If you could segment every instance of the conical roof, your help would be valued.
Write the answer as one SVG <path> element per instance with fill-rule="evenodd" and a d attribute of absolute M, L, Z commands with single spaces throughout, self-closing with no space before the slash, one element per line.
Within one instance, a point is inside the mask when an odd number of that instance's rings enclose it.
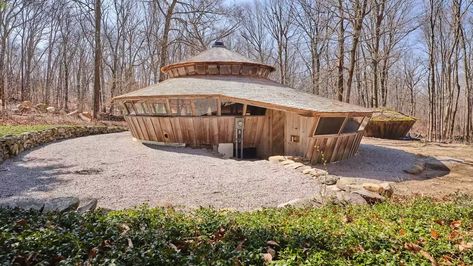
<path fill-rule="evenodd" d="M 269 65 L 264 64 L 256 62 L 240 54 L 230 50 L 226 48 L 222 42 L 215 42 L 215 44 L 209 49 L 200 53 L 199 54 L 188 59 L 183 61 L 165 66 L 161 70 L 166 73 L 175 68 L 183 66 L 190 65 L 198 63 L 215 64 L 238 64 L 251 65 L 263 67 L 268 68 L 271 73 L 275 68 Z"/>

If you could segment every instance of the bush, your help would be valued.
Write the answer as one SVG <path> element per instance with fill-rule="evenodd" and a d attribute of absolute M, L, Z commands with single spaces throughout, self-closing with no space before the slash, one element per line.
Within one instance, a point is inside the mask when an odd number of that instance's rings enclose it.
<path fill-rule="evenodd" d="M 405 203 L 383 203 L 371 207 L 361 206 L 342 207 L 330 206 L 319 209 L 268 209 L 252 212 L 231 212 L 202 209 L 191 212 L 184 212 L 168 209 L 142 207 L 135 209 L 109 212 L 99 211 L 82 215 L 77 213 L 52 213 L 40 214 L 34 211 L 0 210 L 0 261 L 7 264 L 78 264 L 86 262 L 96 264 L 160 265 L 164 264 L 185 265 L 237 265 L 262 264 L 271 260 L 275 265 L 379 265 L 425 265 L 438 264 L 473 265 L 473 205 L 471 200 L 458 200 L 454 202 L 434 203 L 427 199 L 420 199 Z"/>

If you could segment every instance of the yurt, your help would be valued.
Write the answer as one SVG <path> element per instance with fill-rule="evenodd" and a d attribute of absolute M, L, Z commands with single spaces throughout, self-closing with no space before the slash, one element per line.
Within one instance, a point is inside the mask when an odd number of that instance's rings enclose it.
<path fill-rule="evenodd" d="M 364 129 L 372 115 L 372 111 L 359 106 L 340 102 L 300 91 L 268 79 L 269 74 L 275 70 L 272 66 L 252 61 L 245 57 L 226 48 L 222 42 L 216 42 L 211 48 L 185 61 L 165 66 L 161 69 L 169 77 L 163 82 L 116 97 L 114 101 L 120 105 L 132 135 L 136 140 L 163 145 L 180 145 L 211 148 L 233 158 L 266 158 L 272 155 L 285 155 L 302 156 L 313 163 L 330 162 L 349 158 L 356 153 L 364 133 Z"/>
<path fill-rule="evenodd" d="M 383 108 L 385 109 L 378 109 L 374 111 L 372 117 L 365 130 L 366 131 L 365 136 L 372 137 L 388 139 L 400 139 L 405 137 L 415 123 L 417 118 L 393 110 Z"/>

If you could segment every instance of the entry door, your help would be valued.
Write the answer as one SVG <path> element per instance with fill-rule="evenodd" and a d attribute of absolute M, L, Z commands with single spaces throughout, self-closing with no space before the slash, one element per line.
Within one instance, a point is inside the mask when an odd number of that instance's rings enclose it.
<path fill-rule="evenodd" d="M 285 113 L 281 111 L 271 110 L 271 112 L 272 112 L 270 121 L 271 127 L 271 145 L 270 143 L 271 149 L 271 154 L 274 155 L 283 155 L 284 153 L 284 135 L 285 117 Z"/>

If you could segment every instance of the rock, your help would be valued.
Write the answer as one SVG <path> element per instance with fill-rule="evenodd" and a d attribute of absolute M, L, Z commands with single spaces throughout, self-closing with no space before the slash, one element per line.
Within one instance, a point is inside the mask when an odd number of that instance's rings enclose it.
<path fill-rule="evenodd" d="M 384 182 L 379 185 L 383 188 L 383 192 L 380 194 L 387 197 L 391 197 L 393 195 L 394 191 L 394 190 L 391 184 L 387 182 Z"/>
<path fill-rule="evenodd" d="M 318 206 L 320 205 L 320 202 L 314 197 L 310 197 L 306 198 L 297 198 L 284 203 L 278 205 L 277 208 L 291 207 L 298 208 L 304 208 Z"/>
<path fill-rule="evenodd" d="M 47 111 L 47 105 L 43 103 L 38 103 L 40 104 L 36 104 L 34 108 L 41 113 L 46 113 Z"/>
<path fill-rule="evenodd" d="M 56 108 L 51 106 L 50 106 L 46 108 L 47 112 L 50 113 L 54 113 L 56 110 Z"/>
<path fill-rule="evenodd" d="M 303 173 L 304 173 L 305 169 L 306 170 L 312 169 L 312 167 L 305 165 L 304 166 L 297 168 L 297 170 Z"/>
<path fill-rule="evenodd" d="M 81 201 L 79 207 L 77 208 L 77 212 L 79 213 L 83 213 L 93 211 L 95 210 L 97 206 L 98 201 L 99 200 L 91 198 L 93 199 L 85 199 Z"/>
<path fill-rule="evenodd" d="M 358 189 L 360 190 L 355 190 L 350 193 L 355 194 L 357 194 L 364 198 L 368 203 L 374 203 L 381 202 L 385 200 L 385 197 L 382 196 L 377 193 L 372 192 L 365 189 Z"/>
<path fill-rule="evenodd" d="M 432 169 L 432 170 L 449 172 L 450 170 L 450 168 L 446 165 L 444 163 L 442 159 L 430 158 L 426 160 L 425 161 L 425 168 Z"/>
<path fill-rule="evenodd" d="M 286 165 L 296 163 L 292 160 L 288 159 L 289 160 L 285 160 L 281 162 L 282 165 Z"/>
<path fill-rule="evenodd" d="M 413 166 L 412 166 L 408 169 L 402 170 L 405 172 L 410 174 L 417 175 L 421 173 L 425 170 L 425 162 L 423 160 L 419 160 L 415 162 Z"/>
<path fill-rule="evenodd" d="M 268 158 L 268 162 L 269 161 L 273 163 L 278 163 L 283 161 L 287 159 L 283 156 L 279 155 L 275 156 L 271 156 Z"/>
<path fill-rule="evenodd" d="M 310 174 L 315 177 L 320 177 L 328 175 L 328 172 L 324 170 L 314 168 L 313 170 L 315 171 L 312 171 L 308 174 Z"/>
<path fill-rule="evenodd" d="M 337 176 L 330 175 L 327 175 L 323 176 L 319 176 L 317 180 L 323 184 L 328 185 L 335 185 L 339 179 L 339 177 Z"/>
<path fill-rule="evenodd" d="M 359 189 L 363 189 L 362 185 L 360 184 L 367 183 L 373 183 L 373 180 L 369 179 L 359 178 L 353 178 L 341 177 L 337 182 L 336 184 L 338 188 L 344 191 L 350 191 Z"/>
<path fill-rule="evenodd" d="M 269 247 L 267 249 L 267 253 L 269 253 L 272 257 L 273 258 L 277 257 L 276 256 L 276 252 L 273 248 Z"/>
<path fill-rule="evenodd" d="M 305 169 L 301 172 L 304 174 L 309 174 L 313 171 L 315 170 L 311 167 L 310 167 Z"/>
<path fill-rule="evenodd" d="M 300 167 L 304 166 L 304 164 L 297 162 L 295 163 L 284 165 L 285 168 L 296 169 Z"/>
<path fill-rule="evenodd" d="M 381 194 L 385 190 L 381 186 L 380 184 L 370 183 L 363 183 L 362 186 L 365 190 Z"/>
<path fill-rule="evenodd" d="M 0 207 L 3 208 L 17 208 L 25 210 L 34 210 L 41 211 L 44 209 L 45 203 L 43 200 L 38 199 L 20 198 L 21 199 L 16 199 L 8 201 L 0 202 Z"/>
<path fill-rule="evenodd" d="M 339 191 L 343 191 L 340 189 L 335 185 L 327 185 L 326 188 L 327 190 L 336 192 Z"/>
<path fill-rule="evenodd" d="M 393 189 L 389 182 L 385 182 L 383 183 L 378 183 L 380 184 L 372 183 L 363 183 L 362 186 L 365 190 L 379 194 L 387 197 L 391 197 L 393 193 Z"/>
<path fill-rule="evenodd" d="M 44 211 L 54 211 L 63 212 L 76 210 L 78 207 L 80 202 L 78 198 L 74 197 L 58 197 L 60 198 L 55 198 L 48 200 L 45 204 L 43 212 Z"/>
<path fill-rule="evenodd" d="M 269 253 L 264 253 L 263 255 L 263 259 L 265 262 L 265 264 L 268 264 L 272 262 L 273 258 L 271 254 Z"/>
<path fill-rule="evenodd" d="M 337 191 L 334 198 L 332 198 L 332 203 L 343 206 L 352 204 L 353 205 L 365 205 L 369 204 L 367 202 L 361 195 L 347 192 L 345 191 Z"/>
<path fill-rule="evenodd" d="M 23 113 L 28 112 L 32 109 L 33 105 L 31 101 L 23 101 L 23 102 L 17 105 L 16 108 L 17 108 L 19 112 Z"/>

